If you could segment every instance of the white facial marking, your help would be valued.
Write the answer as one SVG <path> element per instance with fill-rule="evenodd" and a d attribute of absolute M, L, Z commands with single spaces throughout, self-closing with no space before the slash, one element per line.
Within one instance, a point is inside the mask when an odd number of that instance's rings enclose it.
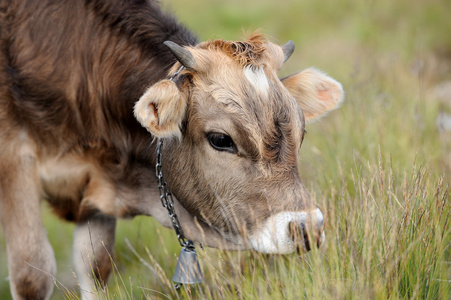
<path fill-rule="evenodd" d="M 243 71 L 245 75 L 249 82 L 253 85 L 256 90 L 262 93 L 267 93 L 269 89 L 269 83 L 267 78 L 263 69 L 263 67 L 260 67 L 246 66 Z"/>
<path fill-rule="evenodd" d="M 295 222 L 299 224 L 304 223 L 312 222 L 312 225 L 318 228 L 322 228 L 323 216 L 320 210 L 318 209 L 310 212 L 283 212 L 270 217 L 249 239 L 250 246 L 257 251 L 265 253 L 272 253 L 287 254 L 296 251 L 298 245 L 293 240 L 289 231 L 289 226 L 290 222 Z M 322 231 L 320 237 L 320 245 L 324 244 L 325 238 L 324 230 Z"/>

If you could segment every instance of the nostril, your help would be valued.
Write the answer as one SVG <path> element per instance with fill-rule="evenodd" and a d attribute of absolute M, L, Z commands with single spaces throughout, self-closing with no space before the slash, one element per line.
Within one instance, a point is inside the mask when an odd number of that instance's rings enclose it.
<path fill-rule="evenodd" d="M 296 245 L 305 245 L 306 252 L 311 250 L 309 237 L 304 223 L 290 222 L 289 223 L 289 229 L 290 237 Z"/>
<path fill-rule="evenodd" d="M 303 240 L 305 244 L 307 252 L 308 251 L 312 250 L 311 249 L 310 245 L 310 241 L 306 230 L 305 231 L 305 227 L 304 224 L 301 224 L 303 233 Z"/>

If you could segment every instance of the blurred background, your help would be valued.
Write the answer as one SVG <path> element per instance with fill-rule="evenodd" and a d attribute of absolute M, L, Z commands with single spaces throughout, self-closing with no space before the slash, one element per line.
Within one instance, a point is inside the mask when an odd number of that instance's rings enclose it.
<path fill-rule="evenodd" d="M 300 168 L 304 183 L 326 212 L 326 230 L 330 243 L 319 255 L 330 264 L 322 273 L 315 274 L 308 266 L 300 265 L 299 269 L 310 270 L 310 277 L 284 271 L 293 281 L 293 285 L 302 286 L 306 294 L 317 278 L 336 271 L 337 275 L 322 281 L 326 289 L 316 295 L 343 298 L 377 297 L 430 298 L 449 296 L 450 278 L 449 222 L 440 220 L 423 225 L 440 231 L 443 239 L 437 252 L 417 252 L 410 258 L 408 249 L 420 247 L 417 236 L 409 235 L 413 246 L 393 252 L 392 259 L 412 259 L 411 266 L 393 273 L 398 289 L 388 286 L 391 265 L 376 274 L 371 271 L 389 255 L 376 244 L 365 253 L 365 238 L 368 228 L 356 226 L 362 223 L 380 226 L 380 236 L 391 230 L 388 225 L 403 221 L 409 197 L 403 197 L 416 183 L 426 195 L 433 199 L 436 191 L 449 210 L 450 202 L 445 187 L 450 184 L 451 164 L 451 2 L 447 0 L 393 0 L 363 1 L 342 0 L 330 1 L 306 0 L 212 0 L 161 0 L 164 9 L 172 12 L 203 40 L 220 38 L 232 40 L 244 39 L 257 29 L 272 41 L 281 44 L 293 39 L 297 49 L 281 71 L 280 78 L 311 66 L 323 70 L 343 84 L 346 95 L 345 101 L 341 108 L 307 127 L 308 134 L 301 149 Z M 163 288 L 155 273 L 142 262 L 127 244 L 126 239 L 149 264 L 160 266 L 163 274 L 171 279 L 179 249 L 173 231 L 161 227 L 150 218 L 138 217 L 133 220 L 119 221 L 116 242 L 116 275 L 110 280 L 111 290 L 105 298 L 179 298 Z M 72 272 L 71 254 L 73 225 L 56 220 L 43 202 L 43 218 L 57 258 L 59 288 L 55 289 L 52 299 L 76 297 L 65 290 L 76 290 L 76 280 Z M 10 299 L 7 277 L 7 267 L 4 239 L 0 232 L 0 299 Z M 256 298 L 267 295 L 298 296 L 295 291 L 285 294 L 276 279 L 272 279 L 280 294 L 246 294 Z M 378 198 L 391 199 L 391 194 L 399 204 L 377 204 Z M 416 263 L 425 265 L 419 276 L 413 269 Z M 385 214 L 380 224 L 374 218 L 372 212 Z M 348 256 L 349 265 L 345 265 L 332 262 Z M 426 255 L 439 257 L 431 262 L 423 259 Z M 429 276 L 428 265 L 433 267 L 434 277 L 420 277 Z M 366 197 L 367 193 L 375 196 L 369 201 Z M 373 242 L 384 244 L 384 239 Z M 440 245 L 434 234 L 435 244 Z"/>

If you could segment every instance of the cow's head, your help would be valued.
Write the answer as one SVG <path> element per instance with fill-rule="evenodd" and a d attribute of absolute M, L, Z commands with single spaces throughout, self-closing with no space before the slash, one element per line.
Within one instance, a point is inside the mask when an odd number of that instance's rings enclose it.
<path fill-rule="evenodd" d="M 277 73 L 294 49 L 294 44 L 290 42 L 281 47 L 267 41 L 261 36 L 254 36 L 244 42 L 231 42 L 220 40 L 205 42 L 193 47 L 182 47 L 170 42 L 165 42 L 178 60 L 168 75 L 172 75 L 182 68 L 173 78 L 162 80 L 149 88 L 135 106 L 135 114 L 140 123 L 156 137 L 166 139 L 163 163 L 165 178 L 173 193 L 188 212 L 211 226 L 229 240 L 265 253 L 289 253 L 298 250 L 308 250 L 312 244 L 321 245 L 324 241 L 323 214 L 310 197 L 301 181 L 298 170 L 298 155 L 305 133 L 305 122 L 313 120 L 338 107 L 344 98 L 341 84 L 316 69 L 308 69 L 282 79 L 278 78 Z"/>

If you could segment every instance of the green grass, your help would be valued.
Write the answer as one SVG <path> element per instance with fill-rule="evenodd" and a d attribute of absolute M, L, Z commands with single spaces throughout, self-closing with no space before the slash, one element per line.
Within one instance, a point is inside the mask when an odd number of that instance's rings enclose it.
<path fill-rule="evenodd" d="M 437 115 L 442 111 L 451 111 L 451 103 L 438 103 L 430 91 L 435 86 L 451 78 L 451 3 L 445 0 L 419 1 L 359 1 L 341 0 L 328 2 L 311 0 L 192 1 L 170 0 L 163 5 L 171 6 L 181 20 L 200 35 L 201 40 L 212 38 L 240 39 L 248 32 L 258 29 L 280 44 L 290 39 L 296 43 L 296 51 L 281 72 L 282 76 L 313 65 L 325 71 L 344 84 L 347 99 L 340 109 L 307 127 L 308 133 L 301 150 L 300 169 L 304 182 L 325 214 L 326 245 L 305 255 L 271 256 L 250 252 L 223 252 L 212 249 L 198 250 L 206 279 L 205 283 L 175 292 L 170 281 L 180 249 L 173 231 L 160 227 L 153 219 L 141 217 L 119 223 L 115 251 L 115 271 L 105 292 L 99 292 L 100 299 L 217 299 L 297 299 L 301 298 L 364 299 L 451 299 L 451 208 L 449 190 L 451 167 L 451 133 L 439 133 L 436 126 Z M 44 209 L 44 220 L 57 256 L 59 288 L 55 289 L 52 299 L 73 299 L 77 293 L 70 260 L 73 225 L 63 224 Z M 4 241 L 0 235 L 0 299 L 9 299 Z"/>

